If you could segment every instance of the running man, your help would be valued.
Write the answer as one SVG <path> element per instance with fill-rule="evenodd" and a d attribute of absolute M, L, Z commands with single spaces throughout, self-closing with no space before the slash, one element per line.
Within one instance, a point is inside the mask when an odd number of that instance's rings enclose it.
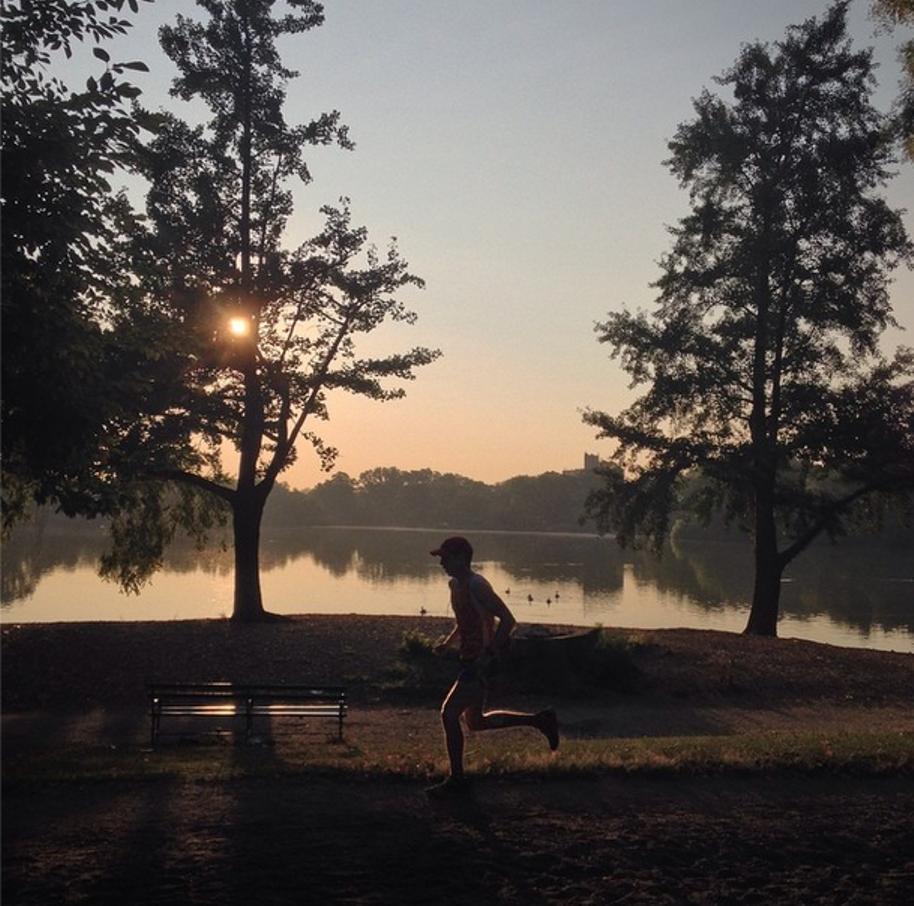
<path fill-rule="evenodd" d="M 441 713 L 450 768 L 449 776 L 441 783 L 429 788 L 427 792 L 434 796 L 464 791 L 466 784 L 463 769 L 464 734 L 460 723 L 463 715 L 470 730 L 478 731 L 530 725 L 544 734 L 552 751 L 559 747 L 558 719 L 551 709 L 534 714 L 510 711 L 484 711 L 489 679 L 497 671 L 497 658 L 506 652 L 516 621 L 508 608 L 486 579 L 471 569 L 473 548 L 464 537 L 449 537 L 430 554 L 440 557 L 441 566 L 449 576 L 451 603 L 457 622 L 451 633 L 436 645 L 435 652 L 441 653 L 454 644 L 458 645 L 461 667 L 458 676 L 442 704 Z"/>

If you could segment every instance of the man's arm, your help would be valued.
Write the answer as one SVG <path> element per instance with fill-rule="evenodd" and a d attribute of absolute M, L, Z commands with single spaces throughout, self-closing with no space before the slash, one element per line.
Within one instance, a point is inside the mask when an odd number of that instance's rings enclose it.
<path fill-rule="evenodd" d="M 435 645 L 433 649 L 435 653 L 443 653 L 446 649 L 454 644 L 459 635 L 459 629 L 457 625 L 455 625 L 451 632 L 444 638 Z"/>
<path fill-rule="evenodd" d="M 492 646 L 496 653 L 501 653 L 507 648 L 511 635 L 516 625 L 516 620 L 508 607 L 487 581 L 481 581 L 472 588 L 472 592 L 479 604 L 498 619 L 498 624 Z"/>

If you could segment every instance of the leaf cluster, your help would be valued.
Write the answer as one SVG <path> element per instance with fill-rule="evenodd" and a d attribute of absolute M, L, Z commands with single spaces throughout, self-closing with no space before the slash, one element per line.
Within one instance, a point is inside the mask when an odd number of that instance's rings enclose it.
<path fill-rule="evenodd" d="M 908 158 L 914 161 L 914 39 L 908 39 L 899 48 L 899 57 L 903 71 L 900 87 L 900 93 L 897 103 L 899 131 Z M 914 26 L 914 0 L 873 0 L 871 7 L 873 16 L 881 23 L 889 28 L 901 26 Z"/>

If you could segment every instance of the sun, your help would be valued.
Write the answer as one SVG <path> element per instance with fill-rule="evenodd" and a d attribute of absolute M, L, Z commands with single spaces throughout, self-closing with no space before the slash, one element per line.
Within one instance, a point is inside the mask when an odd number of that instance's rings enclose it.
<path fill-rule="evenodd" d="M 248 319 L 241 317 L 233 317 L 229 319 L 229 331 L 235 336 L 239 337 L 246 336 L 249 331 L 249 323 Z"/>

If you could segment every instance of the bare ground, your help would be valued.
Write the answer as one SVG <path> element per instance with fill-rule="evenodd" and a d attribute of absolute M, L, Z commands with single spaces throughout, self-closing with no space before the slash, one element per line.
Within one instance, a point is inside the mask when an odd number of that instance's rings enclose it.
<path fill-rule="evenodd" d="M 406 627 L 441 632 L 442 621 L 389 618 L 309 617 L 247 629 L 216 620 L 168 624 L 62 624 L 3 628 L 3 903 L 721 903 L 908 903 L 914 882 L 914 784 L 910 772 L 883 777 L 775 772 L 664 777 L 606 775 L 581 780 L 562 775 L 480 777 L 466 802 L 429 803 L 418 777 L 337 775 L 282 770 L 271 777 L 270 764 L 293 765 L 303 751 L 330 744 L 321 734 L 281 734 L 252 752 L 228 739 L 213 744 L 212 755 L 237 760 L 240 769 L 231 779 L 29 780 L 29 764 L 59 753 L 120 748 L 134 755 L 147 743 L 143 685 L 147 678 L 294 681 L 301 678 L 344 679 L 355 692 L 346 744 L 366 750 L 395 734 L 426 748 L 439 732 L 434 701 L 389 702 L 380 681 Z M 638 690 L 558 701 L 566 739 L 618 740 L 631 737 L 724 736 L 816 728 L 828 733 L 913 729 L 914 656 L 686 630 L 628 633 L 641 678 Z M 508 733 L 508 746 L 541 746 L 531 730 Z M 486 749 L 484 737 L 470 740 L 470 762 Z"/>
<path fill-rule="evenodd" d="M 822 780 L 786 776 L 769 778 L 617 779 L 535 783 L 483 780 L 467 802 L 430 804 L 417 782 L 370 781 L 345 783 L 319 778 L 195 783 L 158 782 L 16 789 L 4 802 L 4 902 L 25 904 L 266 903 L 624 903 L 907 904 L 914 881 L 914 787 L 904 780 Z"/>

